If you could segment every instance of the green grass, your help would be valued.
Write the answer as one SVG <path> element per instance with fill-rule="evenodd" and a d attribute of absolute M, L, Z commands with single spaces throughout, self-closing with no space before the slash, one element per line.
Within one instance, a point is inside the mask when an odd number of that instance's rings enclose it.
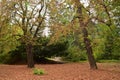
<path fill-rule="evenodd" d="M 120 60 L 99 60 L 96 62 L 101 63 L 120 63 Z"/>
<path fill-rule="evenodd" d="M 33 70 L 33 74 L 38 75 L 42 75 L 46 74 L 44 70 L 43 69 L 39 69 L 35 68 Z"/>
<path fill-rule="evenodd" d="M 78 62 L 82 63 L 89 62 L 86 60 L 81 60 Z"/>

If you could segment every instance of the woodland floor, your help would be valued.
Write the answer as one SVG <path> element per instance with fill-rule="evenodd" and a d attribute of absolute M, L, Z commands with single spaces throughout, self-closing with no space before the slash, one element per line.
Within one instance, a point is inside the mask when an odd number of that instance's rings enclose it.
<path fill-rule="evenodd" d="M 88 63 L 67 63 L 65 64 L 36 64 L 35 67 L 37 68 L 44 69 L 46 73 L 47 74 L 41 75 L 34 75 L 33 73 L 33 69 L 28 69 L 26 65 L 7 65 L 1 64 L 0 67 L 0 80 L 120 80 L 120 64 L 118 63 L 98 63 L 98 68 L 100 69 L 96 70 L 90 70 L 89 67 Z"/>

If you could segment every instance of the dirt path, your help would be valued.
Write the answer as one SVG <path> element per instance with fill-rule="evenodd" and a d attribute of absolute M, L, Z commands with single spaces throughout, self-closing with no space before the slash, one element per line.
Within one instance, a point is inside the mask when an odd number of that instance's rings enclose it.
<path fill-rule="evenodd" d="M 98 70 L 94 70 L 94 71 L 89 69 L 89 67 L 87 63 L 71 63 L 67 64 L 55 64 L 51 65 L 50 64 L 42 65 L 36 65 L 35 64 L 36 68 L 40 68 L 45 70 L 47 74 L 41 76 L 35 75 L 33 75 L 33 69 L 29 69 L 25 66 L 27 65 L 0 65 L 0 80 L 120 80 L 120 64 L 116 63 L 118 64 L 110 64 L 106 63 L 98 64 L 99 69 Z"/>

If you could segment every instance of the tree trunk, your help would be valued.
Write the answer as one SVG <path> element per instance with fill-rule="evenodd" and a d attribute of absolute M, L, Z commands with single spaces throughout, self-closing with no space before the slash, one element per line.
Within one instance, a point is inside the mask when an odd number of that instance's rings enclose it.
<path fill-rule="evenodd" d="M 86 49 L 88 57 L 88 59 L 90 66 L 91 69 L 97 69 L 97 67 L 95 59 L 93 55 L 93 53 L 90 41 L 88 38 L 88 32 L 86 28 L 85 27 L 82 29 L 84 40 L 84 42 Z"/>
<path fill-rule="evenodd" d="M 33 48 L 32 44 L 27 44 L 26 46 L 27 58 L 27 64 L 28 68 L 33 68 L 34 66 L 34 62 L 33 55 L 34 57 L 32 50 L 33 52 Z"/>
<path fill-rule="evenodd" d="M 90 41 L 88 38 L 88 32 L 85 25 L 83 16 L 82 11 L 82 6 L 79 1 L 79 0 L 78 1 L 76 4 L 77 6 L 77 18 L 79 19 L 79 23 L 81 28 L 79 29 L 82 29 L 83 37 L 84 38 L 84 42 L 86 49 L 88 57 L 88 59 L 90 66 L 91 69 L 97 69 L 97 67 L 96 62 L 94 58 L 92 49 Z M 79 4 L 78 5 L 78 3 L 79 3 Z"/>

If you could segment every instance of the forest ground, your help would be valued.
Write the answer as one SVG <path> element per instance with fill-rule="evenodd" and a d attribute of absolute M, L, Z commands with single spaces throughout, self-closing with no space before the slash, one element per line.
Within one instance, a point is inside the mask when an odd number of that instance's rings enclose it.
<path fill-rule="evenodd" d="M 31 69 L 27 68 L 27 65 L 10 65 L 0 64 L 0 80 L 120 80 L 120 63 L 97 63 L 98 67 L 98 70 L 90 70 L 89 68 L 89 64 L 87 63 L 68 63 L 64 64 L 36 64 L 35 67 L 40 69 L 44 69 L 45 70 L 45 74 L 43 75 L 34 75 L 33 73 L 33 69 Z"/>

